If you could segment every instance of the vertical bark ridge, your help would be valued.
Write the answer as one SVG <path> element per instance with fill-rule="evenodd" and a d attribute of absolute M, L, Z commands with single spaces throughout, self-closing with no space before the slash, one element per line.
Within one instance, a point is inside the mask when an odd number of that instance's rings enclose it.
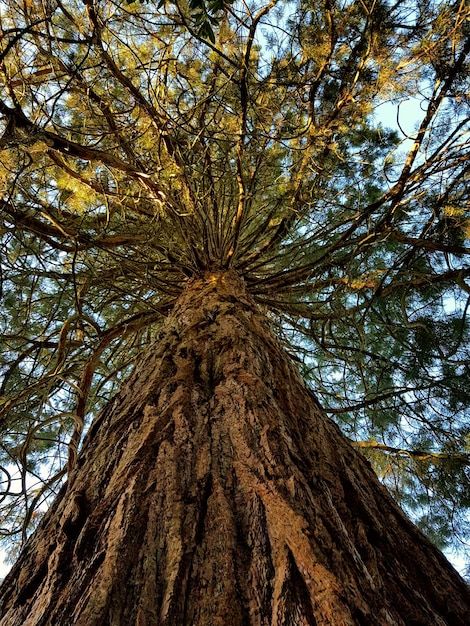
<path fill-rule="evenodd" d="M 367 463 L 325 416 L 269 328 L 268 320 L 256 307 L 238 276 L 228 271 L 192 281 L 179 300 L 158 341 L 141 360 L 132 376 L 91 426 L 73 474 L 23 552 L 0 592 L 0 626 L 312 626 L 316 625 L 353 626 L 401 625 L 466 626 L 470 621 L 468 588 L 437 549 L 408 521 L 376 479 Z"/>

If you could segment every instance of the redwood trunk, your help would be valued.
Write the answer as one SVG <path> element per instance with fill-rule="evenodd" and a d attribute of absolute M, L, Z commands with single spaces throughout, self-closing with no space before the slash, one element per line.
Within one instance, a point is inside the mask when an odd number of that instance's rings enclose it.
<path fill-rule="evenodd" d="M 469 588 L 437 549 L 406 518 L 379 483 L 364 458 L 349 445 L 336 426 L 327 419 L 271 331 L 268 322 L 245 291 L 242 281 L 227 272 L 192 281 L 178 302 L 158 341 L 148 352 L 117 396 L 108 404 L 89 431 L 77 467 L 2 586 L 0 598 L 0 626 L 234 626 L 393 625 L 466 626 L 470 625 Z"/>

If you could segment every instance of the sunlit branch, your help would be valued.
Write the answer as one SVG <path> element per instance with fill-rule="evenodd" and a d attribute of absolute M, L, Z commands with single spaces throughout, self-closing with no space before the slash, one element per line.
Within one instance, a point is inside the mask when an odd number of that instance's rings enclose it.
<path fill-rule="evenodd" d="M 408 457 L 415 460 L 426 461 L 428 460 L 436 463 L 444 461 L 457 461 L 466 465 L 470 465 L 470 455 L 465 453 L 452 452 L 450 453 L 441 453 L 422 450 L 414 450 L 402 449 L 371 441 L 351 441 L 351 445 L 358 448 L 379 450 L 385 452 L 396 455 Z"/>

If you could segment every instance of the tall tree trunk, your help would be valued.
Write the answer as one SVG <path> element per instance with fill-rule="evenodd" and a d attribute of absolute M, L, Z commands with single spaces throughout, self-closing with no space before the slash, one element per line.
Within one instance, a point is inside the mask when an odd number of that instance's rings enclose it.
<path fill-rule="evenodd" d="M 470 590 L 438 550 L 408 521 L 378 481 L 366 461 L 347 442 L 336 426 L 328 420 L 269 328 L 268 320 L 257 308 L 237 276 L 227 271 L 192 281 L 179 300 L 156 345 L 152 346 L 122 389 L 91 426 L 75 470 L 2 586 L 0 601 L 0 626 L 228 626 L 399 625 L 466 626 L 470 625 Z"/>

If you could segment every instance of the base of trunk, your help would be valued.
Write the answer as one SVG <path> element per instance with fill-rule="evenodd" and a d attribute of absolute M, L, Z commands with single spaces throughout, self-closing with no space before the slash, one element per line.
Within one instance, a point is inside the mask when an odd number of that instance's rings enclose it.
<path fill-rule="evenodd" d="M 2 586 L 0 598 L 0 626 L 236 626 L 391 625 L 468 626 L 470 622 L 469 588 L 435 547 L 409 522 L 377 480 L 370 467 L 326 417 L 271 332 L 267 321 L 246 293 L 242 282 L 230 272 L 193 281 L 182 295 L 157 344 L 151 348 L 119 394 L 108 405 L 91 428 L 73 474 Z"/>

